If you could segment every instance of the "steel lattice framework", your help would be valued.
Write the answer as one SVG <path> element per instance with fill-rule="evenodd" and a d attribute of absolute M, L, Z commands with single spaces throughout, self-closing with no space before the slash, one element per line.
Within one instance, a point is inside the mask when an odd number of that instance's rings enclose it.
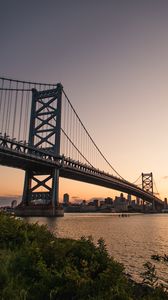
<path fill-rule="evenodd" d="M 142 189 L 148 192 L 153 194 L 153 176 L 152 172 L 150 173 L 142 173 Z"/>
<path fill-rule="evenodd" d="M 60 157 L 60 143 L 61 121 L 61 107 L 62 89 L 62 85 L 58 83 L 57 88 L 43 91 L 38 91 L 35 89 L 32 90 L 32 102 L 31 115 L 29 135 L 29 146 L 46 151 Z M 40 169 L 33 169 L 31 165 L 31 168 L 26 170 L 25 177 L 23 197 L 23 201 L 24 205 L 29 205 L 29 201 L 30 202 L 41 200 L 47 204 L 52 204 L 53 209 L 54 211 L 58 204 L 59 171 L 59 168 L 53 168 L 45 174 Z M 39 191 L 40 189 L 45 191 Z"/>

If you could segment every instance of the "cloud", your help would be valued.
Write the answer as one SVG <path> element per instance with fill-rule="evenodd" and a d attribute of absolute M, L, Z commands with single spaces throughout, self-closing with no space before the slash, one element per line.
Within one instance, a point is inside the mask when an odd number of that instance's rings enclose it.
<path fill-rule="evenodd" d="M 163 176 L 162 179 L 168 179 L 168 176 Z"/>

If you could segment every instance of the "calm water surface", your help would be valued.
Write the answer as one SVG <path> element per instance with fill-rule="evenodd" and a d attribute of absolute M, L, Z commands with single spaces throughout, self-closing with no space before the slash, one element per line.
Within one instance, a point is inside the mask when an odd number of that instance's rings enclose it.
<path fill-rule="evenodd" d="M 62 218 L 28 218 L 28 222 L 37 222 L 40 224 L 47 224 L 48 228 L 58 237 L 65 237 L 77 239 L 83 236 L 92 236 L 95 242 L 101 237 L 105 240 L 109 253 L 118 261 L 124 264 L 126 272 L 132 275 L 132 277 L 138 281 L 140 280 L 140 273 L 144 270 L 143 267 L 144 262 L 149 261 L 152 254 L 168 255 L 168 214 L 158 214 L 152 215 L 132 214 L 128 217 L 120 217 L 116 214 L 90 213 L 84 214 L 72 213 L 68 213 Z M 164 282 L 168 281 L 168 268 L 163 263 L 153 262 L 156 266 L 158 275 Z"/>

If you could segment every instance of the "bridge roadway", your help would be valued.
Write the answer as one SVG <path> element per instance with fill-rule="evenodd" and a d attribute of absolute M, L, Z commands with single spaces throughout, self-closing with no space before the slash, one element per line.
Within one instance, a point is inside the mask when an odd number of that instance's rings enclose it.
<path fill-rule="evenodd" d="M 155 207 L 163 208 L 163 204 L 162 200 L 156 197 L 150 193 L 145 191 L 133 184 L 127 181 L 114 176 L 82 163 L 70 159 L 63 156 L 57 157 L 50 152 L 43 149 L 35 148 L 30 146 L 22 141 L 18 142 L 14 139 L 11 139 L 7 136 L 0 136 L 0 165 L 22 169 L 22 170 L 31 169 L 35 170 L 39 175 L 46 174 L 50 174 L 53 168 L 60 168 L 60 176 L 66 178 L 72 179 L 105 187 L 127 193 L 138 197 L 146 201 L 151 203 L 155 202 Z"/>

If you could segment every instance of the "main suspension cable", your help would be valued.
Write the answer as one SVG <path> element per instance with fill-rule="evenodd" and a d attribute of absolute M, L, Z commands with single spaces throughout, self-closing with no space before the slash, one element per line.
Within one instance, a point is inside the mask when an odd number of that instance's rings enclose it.
<path fill-rule="evenodd" d="M 140 179 L 142 175 L 141 175 L 133 182 L 131 183 L 134 184 Z"/>

